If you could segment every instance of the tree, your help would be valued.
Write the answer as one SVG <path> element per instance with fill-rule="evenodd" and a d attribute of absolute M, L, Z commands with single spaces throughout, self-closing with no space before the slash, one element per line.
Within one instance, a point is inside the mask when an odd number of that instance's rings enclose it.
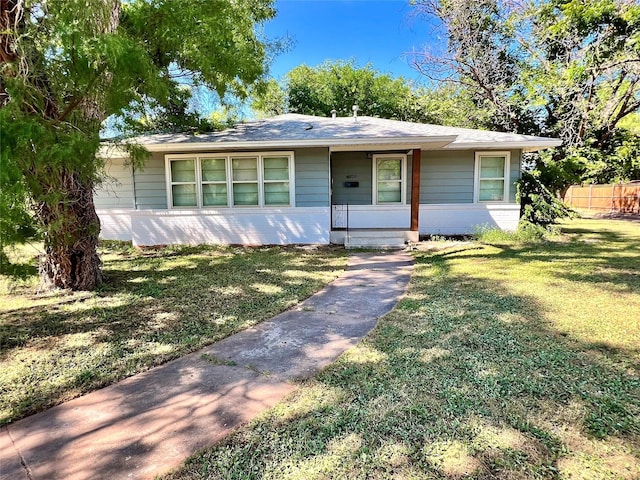
<path fill-rule="evenodd" d="M 221 130 L 232 126 L 238 122 L 237 112 L 233 111 L 226 105 L 221 106 L 208 116 L 203 115 L 204 108 L 195 106 L 193 90 L 187 86 L 177 85 L 165 103 L 150 99 L 139 110 L 135 115 L 125 115 L 112 119 L 110 126 L 112 132 L 125 137 L 164 133 L 189 133 L 193 134 Z M 210 96 L 212 92 L 205 90 L 202 95 Z"/>
<path fill-rule="evenodd" d="M 445 52 L 425 52 L 415 58 L 416 68 L 436 81 L 455 84 L 468 92 L 477 108 L 489 112 L 492 128 L 513 132 L 557 136 L 563 140 L 563 146 L 550 155 L 541 155 L 534 159 L 542 181 L 558 195 L 573 181 L 608 178 L 610 174 L 592 175 L 596 170 L 614 175 L 619 168 L 598 168 L 598 164 L 615 162 L 614 157 L 628 157 L 637 139 L 622 130 L 619 122 L 640 109 L 640 6 L 636 2 L 620 0 L 601 0 L 586 2 L 579 0 L 528 0 L 524 2 L 500 2 L 496 0 L 414 0 L 417 12 L 438 18 L 446 32 L 448 44 Z"/>
<path fill-rule="evenodd" d="M 102 123 L 110 116 L 135 114 L 151 102 L 170 108 L 181 101 L 176 95 L 179 84 L 206 85 L 222 96 L 227 92 L 246 96 L 248 86 L 264 75 L 267 45 L 257 37 L 255 25 L 273 17 L 272 0 L 158 0 L 154 1 L 132 0 L 121 4 L 118 0 L 87 2 L 83 0 L 0 0 L 0 123 L 2 130 L 2 159 L 11 171 L 19 172 L 44 234 L 46 256 L 39 266 L 43 281 L 50 286 L 74 289 L 93 289 L 103 281 L 96 248 L 100 225 L 93 202 L 93 193 L 102 164 L 97 154 L 100 146 L 99 134 Z M 133 161 L 140 160 L 140 149 L 134 149 Z"/>
<path fill-rule="evenodd" d="M 273 80 L 253 104 L 254 108 L 268 115 L 278 114 L 288 112 L 322 116 L 328 116 L 332 110 L 336 110 L 338 116 L 352 116 L 352 105 L 359 105 L 361 114 L 377 117 L 418 122 L 433 122 L 436 118 L 425 108 L 426 104 L 419 99 L 425 92 L 411 84 L 402 77 L 395 78 L 377 71 L 371 66 L 359 67 L 352 61 L 328 61 L 314 68 L 304 65 L 297 66 L 287 74 L 282 86 Z"/>
<path fill-rule="evenodd" d="M 478 107 L 469 91 L 454 84 L 444 83 L 429 89 L 421 89 L 417 100 L 422 110 L 429 113 L 430 123 L 463 128 L 483 128 L 490 129 L 493 125 L 491 115 L 489 110 Z"/>
<path fill-rule="evenodd" d="M 5 246 L 23 243 L 37 235 L 33 217 L 29 207 L 27 191 L 20 171 L 16 169 L 14 164 L 9 162 L 4 158 L 0 156 L 0 272 L 4 271 L 5 267 L 9 265 L 9 260 L 4 250 Z M 0 144 L 3 138 L 0 133 Z"/>

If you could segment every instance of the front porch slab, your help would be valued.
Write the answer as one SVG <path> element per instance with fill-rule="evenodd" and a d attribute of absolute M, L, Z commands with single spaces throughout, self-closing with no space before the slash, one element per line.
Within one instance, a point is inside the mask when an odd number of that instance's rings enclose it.
<path fill-rule="evenodd" d="M 419 238 L 419 232 L 402 229 L 387 229 L 371 228 L 367 229 L 359 228 L 361 229 L 337 230 L 330 231 L 330 243 L 334 244 L 343 245 L 347 248 L 401 249 L 405 247 L 408 242 L 417 242 Z"/>

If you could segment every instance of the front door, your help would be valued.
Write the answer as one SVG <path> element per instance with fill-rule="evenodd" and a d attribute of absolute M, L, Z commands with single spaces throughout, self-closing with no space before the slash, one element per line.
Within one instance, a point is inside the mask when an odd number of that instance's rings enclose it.
<path fill-rule="evenodd" d="M 407 164 L 407 156 L 403 153 L 333 152 L 331 156 L 331 180 L 332 190 L 331 201 L 332 229 L 380 229 L 397 228 L 408 229 L 410 225 L 410 206 L 406 201 L 407 184 L 406 180 Z"/>

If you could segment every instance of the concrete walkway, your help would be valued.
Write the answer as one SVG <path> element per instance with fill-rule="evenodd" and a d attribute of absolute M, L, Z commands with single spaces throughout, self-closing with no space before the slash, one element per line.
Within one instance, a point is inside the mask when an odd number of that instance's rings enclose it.
<path fill-rule="evenodd" d="M 4 427 L 0 431 L 0 480 L 147 479 L 176 467 L 197 450 L 215 443 L 235 428 L 273 405 L 296 388 L 292 381 L 313 375 L 355 344 L 374 327 L 379 317 L 391 310 L 406 288 L 413 265 L 409 254 L 395 253 L 351 254 L 346 272 L 334 282 L 296 307 L 254 327 L 227 338 L 204 349 L 102 389 Z"/>

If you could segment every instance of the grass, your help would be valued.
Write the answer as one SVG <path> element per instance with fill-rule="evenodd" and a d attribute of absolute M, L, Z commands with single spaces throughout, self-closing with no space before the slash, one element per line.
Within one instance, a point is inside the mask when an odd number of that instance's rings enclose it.
<path fill-rule="evenodd" d="M 576 219 L 563 225 L 562 233 L 548 241 L 525 242 L 511 237 L 492 244 L 464 244 L 437 251 L 415 251 L 416 267 L 407 295 L 367 338 L 314 378 L 305 382 L 292 395 L 219 444 L 198 454 L 165 479 L 300 479 L 357 478 L 446 479 L 470 478 L 537 479 L 631 479 L 640 477 L 640 265 L 640 223 Z"/>
<path fill-rule="evenodd" d="M 0 277 L 0 424 L 18 419 L 190 352 L 279 313 L 307 297 L 338 276 L 346 264 L 344 251 L 328 248 L 313 249 L 290 247 L 239 248 L 227 247 L 180 247 L 139 251 L 125 244 L 107 242 L 101 251 L 107 283 L 96 293 L 77 292 L 38 293 L 35 259 L 39 249 L 29 246 L 8 253 L 12 262 Z"/>

